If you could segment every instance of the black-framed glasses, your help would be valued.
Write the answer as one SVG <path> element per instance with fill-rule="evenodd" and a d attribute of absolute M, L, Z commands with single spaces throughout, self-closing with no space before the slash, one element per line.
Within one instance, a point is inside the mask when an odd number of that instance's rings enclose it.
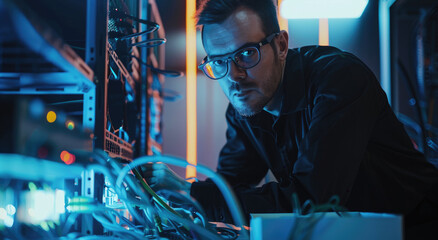
<path fill-rule="evenodd" d="M 224 77 L 228 74 L 229 68 L 228 63 L 230 59 L 239 67 L 245 69 L 249 69 L 255 66 L 260 62 L 261 56 L 260 47 L 269 43 L 280 33 L 273 33 L 262 40 L 258 43 L 252 43 L 246 44 L 240 48 L 233 52 L 228 54 L 211 58 L 210 59 L 207 55 L 202 62 L 198 67 L 200 69 L 204 72 L 205 75 L 211 79 L 216 80 Z"/>

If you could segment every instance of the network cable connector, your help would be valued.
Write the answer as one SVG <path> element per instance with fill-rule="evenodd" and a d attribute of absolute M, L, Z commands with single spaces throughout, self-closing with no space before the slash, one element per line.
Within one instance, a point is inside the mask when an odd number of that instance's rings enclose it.
<path fill-rule="evenodd" d="M 116 211 L 121 215 L 127 219 L 133 222 L 133 218 L 129 211 L 126 207 L 124 202 L 119 197 L 108 179 L 108 177 L 105 177 L 105 184 L 102 203 L 103 203 L 106 208 L 112 209 Z"/>
<path fill-rule="evenodd" d="M 17 213 L 17 219 L 22 223 L 34 225 L 39 225 L 45 222 L 51 221 L 55 223 L 59 223 L 61 215 L 65 213 L 65 191 L 58 189 L 29 189 L 21 192 L 21 203 L 19 206 Z"/>
<path fill-rule="evenodd" d="M 16 212 L 17 209 L 15 205 L 14 206 L 15 201 L 15 197 L 13 189 L 9 188 L 5 188 L 7 189 L 0 189 L 0 229 L 2 229 L 6 227 L 9 228 L 13 226 Z"/>
<path fill-rule="evenodd" d="M 66 210 L 66 191 L 62 189 L 62 184 L 57 184 L 47 185 L 51 182 L 45 181 L 47 183 L 30 181 L 0 178 L 0 209 L 0 239 L 12 239 L 20 237 L 22 239 L 32 239 L 40 237 L 42 233 L 49 232 L 53 229 L 57 229 L 64 222 Z"/>

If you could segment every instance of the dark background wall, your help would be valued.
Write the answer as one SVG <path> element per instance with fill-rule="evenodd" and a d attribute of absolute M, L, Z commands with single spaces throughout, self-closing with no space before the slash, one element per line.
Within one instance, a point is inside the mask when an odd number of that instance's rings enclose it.
<path fill-rule="evenodd" d="M 222 92 L 218 83 L 208 79 L 198 72 L 198 91 L 197 107 L 198 111 L 198 163 L 203 164 L 215 169 L 219 152 L 225 141 L 226 124 L 224 115 L 228 101 Z M 379 78 L 379 47 L 378 24 L 378 0 L 371 0 L 360 19 L 329 19 L 329 41 L 331 45 L 353 53 L 363 60 Z M 175 102 L 165 102 L 163 120 L 163 153 L 186 158 L 186 122 L 185 83 L 186 79 L 183 77 L 174 79 L 166 78 L 165 88 L 179 92 L 183 98 Z M 185 1 L 177 0 L 161 0 L 157 2 L 165 29 L 167 41 L 166 46 L 166 67 L 170 69 L 185 71 Z M 318 44 L 318 20 L 289 20 L 289 33 L 290 39 L 289 44 L 291 48 Z M 198 32 L 197 46 L 198 50 L 197 54 L 199 63 L 205 55 L 204 51 L 200 42 L 200 37 Z M 174 169 L 184 177 L 184 169 Z"/>

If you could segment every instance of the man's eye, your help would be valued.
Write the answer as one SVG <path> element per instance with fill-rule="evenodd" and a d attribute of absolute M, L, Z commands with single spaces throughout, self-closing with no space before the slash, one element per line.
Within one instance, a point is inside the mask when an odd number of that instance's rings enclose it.
<path fill-rule="evenodd" d="M 255 52 L 255 50 L 251 49 L 246 49 L 242 51 L 240 55 L 245 57 L 252 56 Z"/>
<path fill-rule="evenodd" d="M 222 65 L 224 61 L 222 60 L 214 60 L 213 63 L 213 65 Z"/>

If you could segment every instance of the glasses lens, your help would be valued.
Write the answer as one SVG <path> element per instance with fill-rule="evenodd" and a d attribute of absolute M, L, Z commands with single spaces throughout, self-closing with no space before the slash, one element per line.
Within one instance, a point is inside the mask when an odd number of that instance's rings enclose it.
<path fill-rule="evenodd" d="M 227 61 L 219 60 L 211 60 L 205 64 L 203 68 L 203 72 L 209 77 L 215 79 L 221 78 L 226 74 L 227 70 Z"/>
<path fill-rule="evenodd" d="M 255 47 L 250 47 L 243 49 L 235 54 L 234 59 L 237 64 L 241 67 L 247 69 L 253 67 L 258 64 L 258 63 L 260 59 L 260 55 L 258 49 Z"/>

